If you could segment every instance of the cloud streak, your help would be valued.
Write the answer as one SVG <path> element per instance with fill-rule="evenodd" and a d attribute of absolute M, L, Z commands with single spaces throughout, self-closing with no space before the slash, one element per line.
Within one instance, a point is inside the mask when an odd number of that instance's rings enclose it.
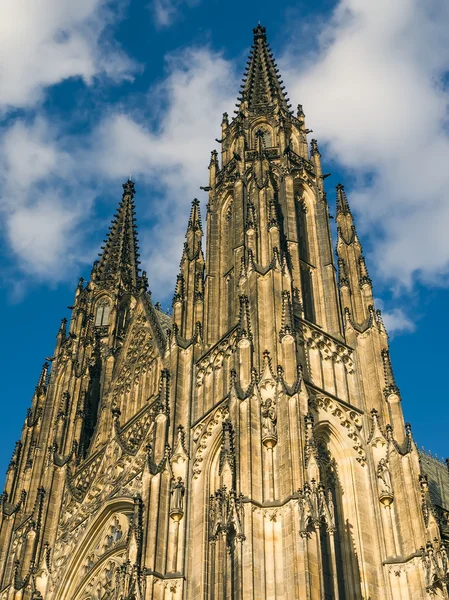
<path fill-rule="evenodd" d="M 46 88 L 73 77 L 81 78 L 87 85 L 96 77 L 104 75 L 116 80 L 128 77 L 133 68 L 132 62 L 105 34 L 107 27 L 118 14 L 111 11 L 107 0 L 22 0 L 0 3 L 0 108 L 4 111 L 19 107 L 31 107 L 42 99 Z"/>
<path fill-rule="evenodd" d="M 180 14 L 181 8 L 186 5 L 189 8 L 196 6 L 202 0 L 152 0 L 150 7 L 156 27 L 161 28 L 169 27 L 171 25 L 176 21 Z"/>
<path fill-rule="evenodd" d="M 350 200 L 360 213 L 359 224 L 363 233 L 370 236 L 374 249 L 371 258 L 379 275 L 388 282 L 409 288 L 417 278 L 434 284 L 447 282 L 449 259 L 449 242 L 444 225 L 449 219 L 447 195 L 449 188 L 449 140 L 447 129 L 449 98 L 447 75 L 449 68 L 449 5 L 443 0 L 425 3 L 414 0 L 399 0 L 393 4 L 385 0 L 373 3 L 362 0 L 341 0 L 330 19 L 321 28 L 318 49 L 301 64 L 291 51 L 284 59 L 294 98 L 302 98 L 309 124 L 326 147 L 328 155 L 348 171 L 354 183 Z"/>

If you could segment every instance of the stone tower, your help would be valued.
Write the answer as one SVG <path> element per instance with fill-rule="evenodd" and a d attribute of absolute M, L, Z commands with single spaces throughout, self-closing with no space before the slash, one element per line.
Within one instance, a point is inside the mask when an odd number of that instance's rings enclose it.
<path fill-rule="evenodd" d="M 254 29 L 254 40 L 234 117 L 222 116 L 221 156 L 212 151 L 209 174 L 205 253 L 199 201 L 193 200 L 171 314 L 166 316 L 152 300 L 144 272 L 140 274 L 134 208 L 134 184 L 128 180 L 101 254 L 86 286 L 81 279 L 74 298 L 69 328 L 63 319 L 50 365 L 43 366 L 8 472 L 0 507 L 0 600 L 322 600 L 419 600 L 432 597 L 448 598 L 448 557 L 449 475 L 443 463 L 419 454 L 408 425 L 403 423 L 400 394 L 394 379 L 385 328 L 373 301 L 372 286 L 344 188 L 338 185 L 336 210 L 338 271 L 335 264 L 320 152 L 314 139 L 309 147 L 303 107 L 293 114 L 263 29 L 260 25 Z"/>

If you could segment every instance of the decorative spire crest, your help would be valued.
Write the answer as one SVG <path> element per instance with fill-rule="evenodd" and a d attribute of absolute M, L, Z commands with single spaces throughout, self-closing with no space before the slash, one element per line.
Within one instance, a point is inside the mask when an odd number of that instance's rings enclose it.
<path fill-rule="evenodd" d="M 345 191 L 343 184 L 338 184 L 336 188 L 337 192 L 337 200 L 336 211 L 337 215 L 341 214 L 346 216 L 347 214 L 352 215 L 350 208 Z"/>
<path fill-rule="evenodd" d="M 381 352 L 382 360 L 384 369 L 385 385 L 384 392 L 387 399 L 392 393 L 400 397 L 400 393 L 394 377 L 390 356 L 389 350 L 384 348 Z"/>
<path fill-rule="evenodd" d="M 273 112 L 276 107 L 290 113 L 291 106 L 288 102 L 283 82 L 280 78 L 278 69 L 267 41 L 266 28 L 259 24 L 253 29 L 254 41 L 247 63 L 247 68 L 244 73 L 242 89 L 237 111 L 247 108 L 251 112 L 257 114 L 265 114 Z"/>
<path fill-rule="evenodd" d="M 140 280 L 139 271 L 137 231 L 135 219 L 134 199 L 135 191 L 134 182 L 129 179 L 123 184 L 123 195 L 109 230 L 110 230 L 97 263 L 94 268 L 92 276 L 95 283 L 110 288 L 122 287 L 129 291 L 137 291 L 140 287 Z"/>

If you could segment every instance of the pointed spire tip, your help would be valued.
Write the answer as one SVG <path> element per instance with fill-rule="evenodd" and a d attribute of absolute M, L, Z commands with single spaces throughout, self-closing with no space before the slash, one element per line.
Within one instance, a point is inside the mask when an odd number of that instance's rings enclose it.
<path fill-rule="evenodd" d="M 255 41 L 261 39 L 266 40 L 266 28 L 261 25 L 259 20 L 257 27 L 253 28 L 254 40 Z"/>

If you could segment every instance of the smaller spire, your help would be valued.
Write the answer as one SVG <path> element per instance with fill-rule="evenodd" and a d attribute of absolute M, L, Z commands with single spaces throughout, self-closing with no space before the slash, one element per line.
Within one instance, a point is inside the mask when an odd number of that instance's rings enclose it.
<path fill-rule="evenodd" d="M 191 231 L 195 232 L 198 231 L 202 232 L 202 228 L 200 210 L 200 202 L 196 197 L 192 202 L 191 210 L 188 225 L 187 232 Z"/>
<path fill-rule="evenodd" d="M 293 307 L 292 306 L 290 292 L 286 290 L 282 291 L 282 314 L 280 336 L 281 339 L 287 335 L 293 335 L 294 329 Z"/>
<path fill-rule="evenodd" d="M 268 230 L 269 230 L 274 227 L 279 229 L 279 221 L 276 201 L 274 198 L 270 200 L 269 207 L 269 220 L 267 226 Z"/>
<path fill-rule="evenodd" d="M 200 257 L 202 253 L 202 237 L 203 233 L 202 226 L 199 200 L 195 198 L 192 202 L 191 209 L 186 232 L 186 240 L 184 246 L 183 256 L 181 260 L 181 266 L 184 260 L 194 260 Z"/>
<path fill-rule="evenodd" d="M 358 260 L 359 264 L 360 275 L 359 282 L 361 288 L 365 285 L 373 286 L 372 285 L 372 281 L 370 277 L 369 276 L 364 256 L 360 255 Z"/>
<path fill-rule="evenodd" d="M 63 339 L 67 338 L 66 337 L 66 333 L 67 319 L 68 318 L 64 317 L 61 319 L 61 323 L 57 335 Z"/>
<path fill-rule="evenodd" d="M 181 273 L 179 274 L 178 274 L 176 283 L 174 296 L 173 299 L 173 305 L 174 305 L 179 302 L 182 302 L 185 298 L 185 284 L 184 277 Z"/>
<path fill-rule="evenodd" d="M 254 204 L 250 201 L 248 201 L 245 227 L 246 231 L 255 230 L 256 228 L 256 210 Z"/>
<path fill-rule="evenodd" d="M 99 261 L 94 266 L 92 277 L 94 281 L 107 287 L 122 287 L 130 291 L 134 291 L 140 288 L 139 259 L 134 203 L 135 183 L 129 178 L 122 186 L 123 190 L 122 198 L 115 214 L 102 250 Z"/>
<path fill-rule="evenodd" d="M 383 334 L 388 338 L 389 337 L 383 320 L 381 310 L 377 308 L 376 313 L 376 319 L 379 331 Z"/>
<path fill-rule="evenodd" d="M 312 139 L 311 142 L 311 155 L 312 157 L 315 156 L 321 157 L 321 154 L 319 150 L 318 143 L 316 139 Z"/>
<path fill-rule="evenodd" d="M 38 381 L 38 382 L 35 389 L 37 394 L 40 393 L 45 393 L 48 381 L 48 377 L 49 363 L 45 362 L 42 367 Z"/>
<path fill-rule="evenodd" d="M 339 214 L 345 215 L 347 214 L 352 215 L 349 205 L 345 190 L 343 185 L 339 183 L 336 187 L 337 193 L 336 213 Z"/>
<path fill-rule="evenodd" d="M 266 28 L 262 26 L 261 25 L 259 20 L 257 27 L 253 28 L 254 40 L 255 42 L 259 39 L 266 41 Z"/>
<path fill-rule="evenodd" d="M 395 380 L 392 367 L 389 350 L 384 348 L 381 352 L 382 362 L 383 362 L 385 383 L 384 393 L 387 398 L 391 395 L 394 394 L 400 397 L 400 392 Z"/>
<path fill-rule="evenodd" d="M 239 314 L 238 333 L 238 337 L 239 341 L 242 339 L 252 340 L 251 328 L 249 299 L 247 295 L 242 295 L 239 297 L 240 309 Z"/>

